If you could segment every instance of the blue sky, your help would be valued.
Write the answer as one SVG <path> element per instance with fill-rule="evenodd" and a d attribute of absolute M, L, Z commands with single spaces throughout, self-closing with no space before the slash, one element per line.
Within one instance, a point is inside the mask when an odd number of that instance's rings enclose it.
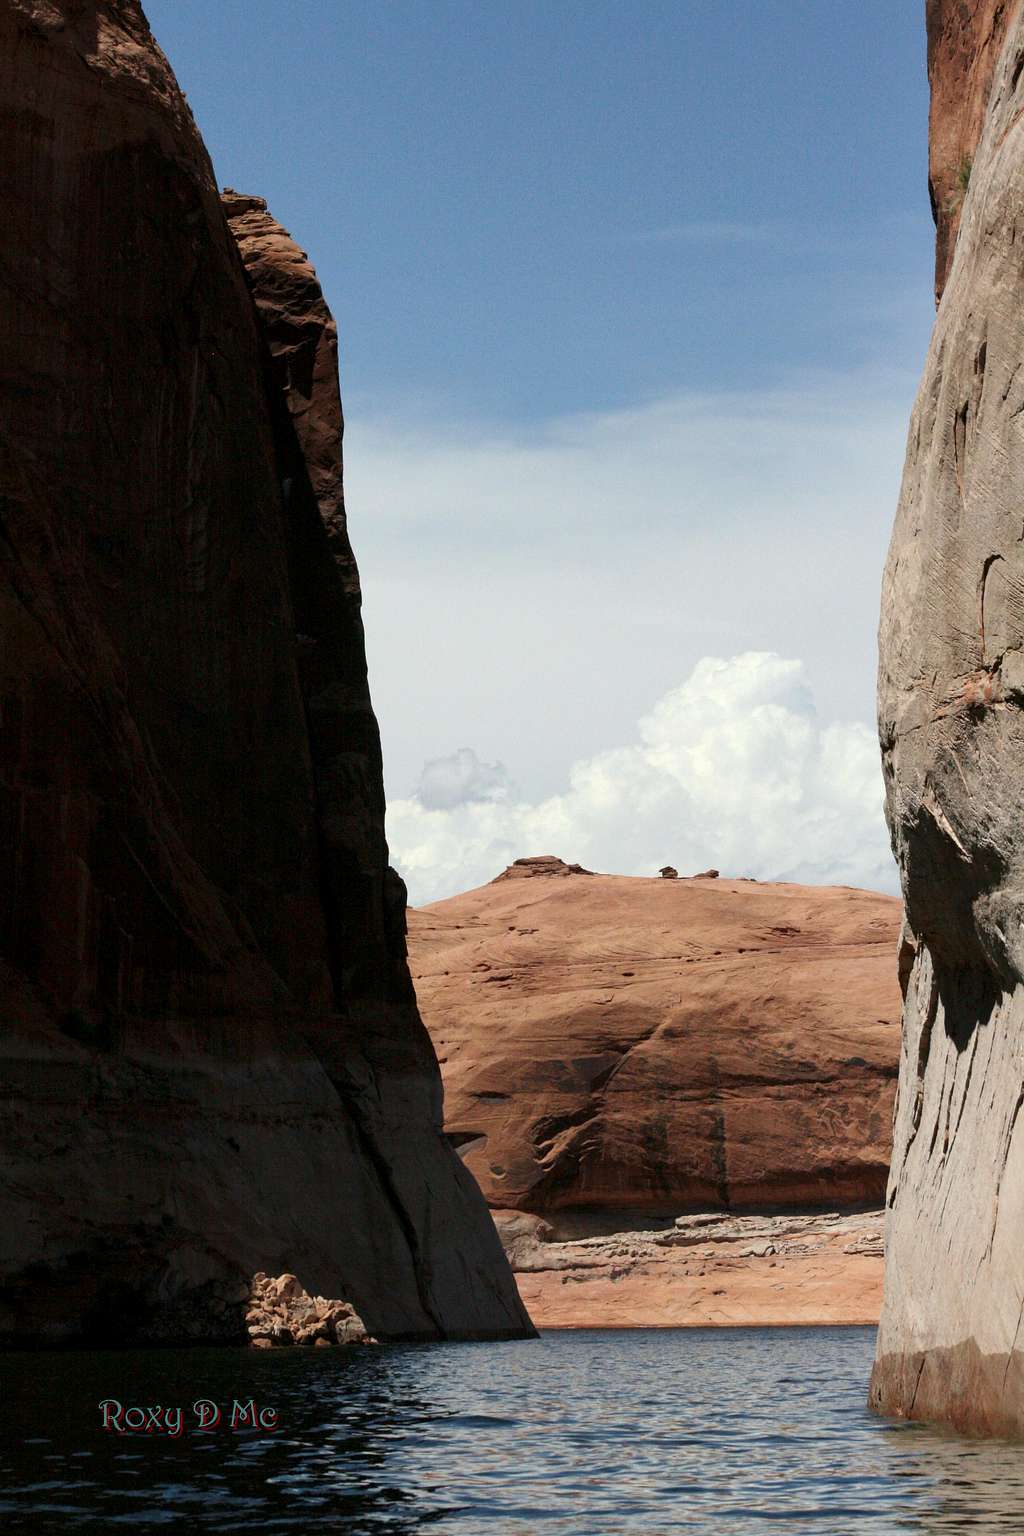
<path fill-rule="evenodd" d="M 898 487 L 907 416 L 931 325 L 932 230 L 926 188 L 927 93 L 923 7 L 917 0 L 636 0 L 376 0 L 149 0 L 146 12 L 188 95 L 222 183 L 262 195 L 313 257 L 341 328 L 349 518 L 363 576 L 371 681 L 383 734 L 395 856 L 407 873 L 445 864 L 444 878 L 416 877 L 421 898 L 471 882 L 520 837 L 561 834 L 565 846 L 539 849 L 629 872 L 649 858 L 570 788 L 611 750 L 637 750 L 652 711 L 697 679 L 735 700 L 731 744 L 757 714 L 751 679 L 764 683 L 764 709 L 785 708 L 811 724 L 822 753 L 833 725 L 871 734 L 878 583 Z M 718 803 L 657 799 L 666 861 L 716 863 L 715 845 L 761 847 L 748 872 L 891 883 L 874 785 L 858 771 L 846 822 L 860 830 L 848 851 L 822 849 L 821 763 L 781 789 L 790 833 L 769 847 Z M 773 653 L 802 664 L 803 692 L 782 699 L 773 663 L 699 671 L 703 659 Z M 729 759 L 752 774 L 750 804 L 778 766 L 778 734 Z M 696 743 L 691 715 L 676 744 L 680 785 L 700 776 L 693 753 L 723 752 L 723 736 Z M 555 821 L 529 816 L 555 798 Z"/>
<path fill-rule="evenodd" d="M 926 95 L 922 6 L 912 0 L 637 0 L 257 0 L 150 0 L 147 12 L 193 106 L 222 182 L 267 196 L 277 215 L 312 252 L 343 331 L 347 388 L 354 397 L 446 396 L 460 408 L 523 418 L 616 406 L 681 386 L 749 386 L 791 362 L 855 359 L 876 343 L 869 300 L 878 289 L 904 292 L 918 322 L 927 309 L 930 226 L 926 194 Z"/>

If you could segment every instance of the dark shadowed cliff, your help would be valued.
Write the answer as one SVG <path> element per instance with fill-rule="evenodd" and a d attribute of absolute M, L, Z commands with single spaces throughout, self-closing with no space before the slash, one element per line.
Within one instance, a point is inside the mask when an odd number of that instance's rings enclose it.
<path fill-rule="evenodd" d="M 1024 638 L 1024 268 L 1024 19 L 1019 5 L 930 6 L 933 158 L 954 143 L 973 155 L 956 244 L 910 428 L 903 485 L 883 587 L 878 706 L 889 819 L 906 899 L 903 1043 L 889 1200 L 885 1297 L 871 1399 L 881 1410 L 994 1433 L 1024 1434 L 1024 1118 Z M 962 40 L 959 58 L 981 57 L 998 22 L 1006 34 L 982 108 L 976 146 L 962 124 L 975 120 L 961 69 L 948 83 L 937 69 L 954 26 Z"/>
<path fill-rule="evenodd" d="M 480 1195 L 442 1135 L 440 1078 L 405 966 L 404 889 L 387 864 L 379 741 L 367 686 L 356 573 L 343 522 L 335 332 L 310 265 L 253 201 L 273 238 L 262 245 L 235 219 L 245 265 L 229 230 L 206 154 L 181 94 L 135 0 L 0 0 L 0 186 L 5 217 L 0 264 L 0 992 L 4 1089 L 0 1205 L 0 1336 L 19 1342 L 237 1337 L 252 1272 L 292 1270 L 308 1289 L 350 1300 L 377 1335 L 501 1334 L 529 1327 Z"/>

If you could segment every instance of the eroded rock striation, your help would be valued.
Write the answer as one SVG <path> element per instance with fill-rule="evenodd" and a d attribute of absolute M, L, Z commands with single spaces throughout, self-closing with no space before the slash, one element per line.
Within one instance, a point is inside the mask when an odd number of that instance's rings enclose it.
<path fill-rule="evenodd" d="M 739 881 L 574 875 L 557 859 L 544 877 L 533 860 L 484 887 L 410 913 L 410 954 L 420 1005 L 443 1067 L 447 1127 L 493 1207 L 541 1214 L 560 1238 L 643 1226 L 690 1211 L 854 1208 L 882 1205 L 887 1174 L 898 1045 L 899 992 L 892 966 L 900 922 L 898 901 L 868 892 Z"/>
<path fill-rule="evenodd" d="M 308 263 L 267 215 L 259 237 L 250 228 L 257 205 L 231 209 L 245 262 L 228 227 L 206 153 L 184 100 L 135 0 L 0 0 L 0 185 L 5 216 L 0 286 L 0 1000 L 3 1112 L 0 1140 L 0 1338 L 11 1343 L 243 1338 L 252 1274 L 290 1272 L 308 1292 L 345 1297 L 376 1337 L 515 1334 L 530 1327 L 479 1193 L 442 1134 L 440 1075 L 416 1006 L 405 957 L 403 884 L 388 868 L 378 733 L 368 693 L 355 568 L 344 530 L 334 329 Z"/>
<path fill-rule="evenodd" d="M 1019 251 L 1024 219 L 1024 18 L 1018 5 L 1002 8 L 1006 33 L 973 162 L 956 247 L 910 427 L 906 469 L 884 583 L 880 636 L 879 721 L 891 832 L 906 897 L 903 1042 L 887 1237 L 886 1294 L 870 1397 L 878 1409 L 907 1416 L 947 1420 L 966 1430 L 1024 1433 L 1024 1121 L 1024 709 L 1024 436 L 1024 282 Z M 933 25 L 947 8 L 931 7 Z"/>

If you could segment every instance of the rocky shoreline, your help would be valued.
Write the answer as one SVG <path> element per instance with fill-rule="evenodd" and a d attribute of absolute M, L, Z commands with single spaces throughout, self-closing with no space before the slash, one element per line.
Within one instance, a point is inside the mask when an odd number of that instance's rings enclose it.
<path fill-rule="evenodd" d="M 737 1215 L 718 1213 L 687 1215 L 659 1227 L 562 1239 L 543 1218 L 517 1211 L 493 1213 L 524 1302 L 538 1328 L 582 1327 L 617 1328 L 837 1325 L 870 1325 L 878 1322 L 882 1296 L 884 1212 L 875 1210 L 858 1213 L 813 1213 Z"/>

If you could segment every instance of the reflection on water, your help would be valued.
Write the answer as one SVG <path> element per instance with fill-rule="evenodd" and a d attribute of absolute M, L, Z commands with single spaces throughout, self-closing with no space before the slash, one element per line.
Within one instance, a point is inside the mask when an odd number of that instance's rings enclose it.
<path fill-rule="evenodd" d="M 1024 1529 L 1024 1461 L 1019 1447 L 972 1442 L 874 1419 L 864 1408 L 874 1331 L 863 1329 L 553 1332 L 534 1342 L 255 1352 L 223 1350 L 1 1356 L 0 1529 L 6 1531 L 148 1530 L 492 1533 L 705 1532 L 848 1533 L 983 1533 Z M 182 1436 L 104 1434 L 98 1402 L 109 1397 L 128 1406 L 185 1407 Z M 226 1428 L 233 1400 L 278 1410 L 277 1433 Z M 213 1433 L 195 1433 L 191 1404 L 201 1396 L 222 1405 L 225 1419 Z"/>

